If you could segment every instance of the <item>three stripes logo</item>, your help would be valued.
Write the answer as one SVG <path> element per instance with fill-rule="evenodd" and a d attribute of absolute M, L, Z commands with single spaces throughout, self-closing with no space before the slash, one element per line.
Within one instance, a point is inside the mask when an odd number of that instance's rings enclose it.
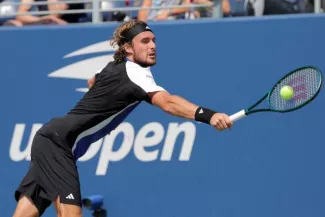
<path fill-rule="evenodd" d="M 72 193 L 70 194 L 65 198 L 68 199 L 74 199 L 74 197 Z"/>

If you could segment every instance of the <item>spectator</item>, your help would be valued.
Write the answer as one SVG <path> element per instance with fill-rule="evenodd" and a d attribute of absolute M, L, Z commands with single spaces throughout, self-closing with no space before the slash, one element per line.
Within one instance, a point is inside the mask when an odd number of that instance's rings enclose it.
<path fill-rule="evenodd" d="M 70 23 L 74 23 L 83 22 L 84 19 L 86 19 L 86 13 L 77 13 L 73 14 L 63 14 L 61 18 L 67 22 Z M 65 3 L 67 10 L 80 10 L 85 9 L 85 3 L 83 3 L 83 0 L 78 0 L 81 2 L 79 3 Z M 53 1 L 58 1 L 65 2 L 65 0 L 51 0 Z M 41 1 L 45 1 L 43 0 L 38 0 Z M 97 0 L 96 0 L 94 1 L 99 1 Z"/>
<path fill-rule="evenodd" d="M 24 15 L 18 15 L 16 16 L 16 20 L 20 22 L 24 25 L 41 24 L 66 24 L 67 22 L 62 19 L 61 19 L 59 14 L 51 14 L 44 16 Z M 67 5 L 59 2 L 56 4 L 42 5 L 38 5 L 37 7 L 39 11 L 49 11 L 53 12 L 61 10 L 65 10 L 67 9 Z M 30 3 L 29 4 L 34 2 L 34 0 L 21 0 L 21 3 L 25 3 L 19 6 L 17 12 L 20 13 L 25 13 L 30 11 L 32 7 L 32 5 L 25 5 L 26 3 Z M 48 0 L 49 2 L 53 2 L 58 0 Z"/>
<path fill-rule="evenodd" d="M 126 13 L 128 12 L 118 11 L 112 11 L 108 12 L 106 11 L 102 13 L 103 21 L 118 21 L 118 22 L 130 20 L 132 18 Z M 100 4 L 101 9 L 106 10 L 112 10 L 112 9 L 121 7 L 130 6 L 127 4 L 129 4 L 128 0 L 125 0 L 125 2 L 120 1 L 104 0 L 102 1 L 101 2 L 101 6 Z"/>
<path fill-rule="evenodd" d="M 201 4 L 210 5 L 210 7 L 206 7 L 202 9 L 200 8 L 196 10 L 199 12 L 199 17 L 211 17 L 212 15 L 212 10 L 214 6 L 214 4 L 212 0 L 193 0 L 193 3 L 196 4 Z M 223 16 L 229 16 L 231 13 L 231 8 L 229 0 L 221 0 L 221 5 Z"/>
<path fill-rule="evenodd" d="M 11 26 L 22 27 L 23 25 L 23 23 L 17 20 L 13 19 L 10 19 L 6 21 L 3 23 L 3 26 Z"/>
<path fill-rule="evenodd" d="M 292 14 L 305 13 L 309 13 L 313 12 L 312 5 L 312 0 L 246 0 L 245 4 L 246 6 L 247 14 L 250 16 L 275 15 L 278 14 Z"/>
<path fill-rule="evenodd" d="M 144 9 L 139 11 L 138 16 L 138 20 L 144 21 L 145 22 L 148 20 L 159 20 L 176 19 L 178 15 L 183 15 L 191 10 L 189 9 L 191 8 L 168 8 L 166 9 Z M 160 7 L 164 6 L 169 7 L 167 6 L 180 5 L 190 5 L 190 0 L 182 0 L 184 1 L 176 0 L 143 0 L 142 7 L 150 7 L 154 6 L 156 7 L 160 6 Z"/>
<path fill-rule="evenodd" d="M 14 14 L 16 13 L 17 9 L 17 7 L 12 4 L 13 2 L 9 0 L 0 0 L 0 27 L 1 25 L 8 26 L 22 26 L 22 23 L 16 20 Z"/>

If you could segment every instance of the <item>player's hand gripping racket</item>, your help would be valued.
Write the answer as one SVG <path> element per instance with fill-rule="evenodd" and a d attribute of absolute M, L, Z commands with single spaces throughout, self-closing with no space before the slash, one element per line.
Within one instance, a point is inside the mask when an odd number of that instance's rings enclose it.
<path fill-rule="evenodd" d="M 317 96 L 320 91 L 322 84 L 323 78 L 322 74 L 320 70 L 314 67 L 307 66 L 305 67 L 299 68 L 289 73 L 279 80 L 268 93 L 267 93 L 258 101 L 247 109 L 244 109 L 230 116 L 231 121 L 235 122 L 236 121 L 251 114 L 259 112 L 282 112 L 280 113 L 290 112 L 301 108 L 309 103 Z M 288 86 L 292 88 L 293 92 L 289 99 L 284 97 L 280 93 L 283 86 Z M 268 107 L 259 109 L 254 109 L 266 99 L 267 97 Z"/>

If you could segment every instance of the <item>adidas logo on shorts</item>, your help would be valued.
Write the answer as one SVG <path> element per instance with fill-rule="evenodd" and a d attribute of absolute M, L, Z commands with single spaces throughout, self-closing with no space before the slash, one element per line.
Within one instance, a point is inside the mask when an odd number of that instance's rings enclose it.
<path fill-rule="evenodd" d="M 72 193 L 70 194 L 65 198 L 68 199 L 74 199 L 74 197 Z"/>

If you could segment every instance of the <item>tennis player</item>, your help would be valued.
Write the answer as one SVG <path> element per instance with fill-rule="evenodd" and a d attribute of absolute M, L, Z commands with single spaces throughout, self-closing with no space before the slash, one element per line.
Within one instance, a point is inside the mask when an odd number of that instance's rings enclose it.
<path fill-rule="evenodd" d="M 205 123 L 211 125 L 220 131 L 231 128 L 232 123 L 226 114 L 216 112 L 210 109 L 195 105 L 179 96 L 171 95 L 163 88 L 155 83 L 150 67 L 156 64 L 156 54 L 155 35 L 146 23 L 139 21 L 132 20 L 122 24 L 115 30 L 112 42 L 113 46 L 118 45 L 118 49 L 114 55 L 114 61 L 108 63 L 105 68 L 88 81 L 89 90 L 73 109 L 64 116 L 55 118 L 46 123 L 35 135 L 32 146 L 30 167 L 15 193 L 15 198 L 18 202 L 13 217 L 34 217 L 41 216 L 48 207 L 53 203 L 59 217 L 82 217 L 80 184 L 76 161 L 85 154 L 90 145 L 108 134 L 118 126 L 141 102 L 145 101 L 172 115 Z"/>

